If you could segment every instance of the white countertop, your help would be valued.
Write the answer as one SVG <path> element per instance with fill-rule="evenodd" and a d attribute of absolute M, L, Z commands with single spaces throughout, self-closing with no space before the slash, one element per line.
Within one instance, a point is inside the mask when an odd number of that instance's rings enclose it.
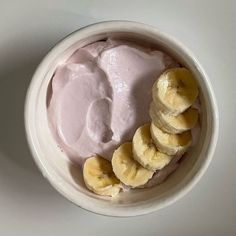
<path fill-rule="evenodd" d="M 208 0 L 154 1 L 90 0 L 52 1 L 46 0 L 34 1 L 0 0 L 0 159 L 0 235 L 6 236 L 11 235 L 37 236 L 48 235 L 101 235 L 105 236 L 122 235 L 179 235 L 183 236 L 220 235 L 236 235 L 236 130 L 234 125 L 236 118 L 236 45 L 236 2 L 232 0 L 220 1 Z M 72 204 L 55 191 L 42 176 L 36 167 L 29 152 L 24 135 L 23 116 L 24 101 L 25 93 L 33 72 L 36 66 L 47 52 L 56 42 L 69 33 L 85 25 L 95 22 L 112 19 L 133 20 L 150 24 L 174 36 L 188 46 L 197 57 L 208 74 L 213 85 L 218 102 L 220 115 L 220 129 L 218 145 L 212 162 L 207 172 L 196 187 L 185 197 L 169 207 L 149 215 L 130 218 L 114 218 L 95 215 L 79 208 Z"/>

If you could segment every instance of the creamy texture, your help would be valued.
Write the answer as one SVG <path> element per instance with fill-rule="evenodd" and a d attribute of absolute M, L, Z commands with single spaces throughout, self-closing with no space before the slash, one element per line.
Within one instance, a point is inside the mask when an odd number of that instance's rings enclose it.
<path fill-rule="evenodd" d="M 135 130 L 141 125 L 150 121 L 148 110 L 151 99 L 151 89 L 154 82 L 163 71 L 168 68 L 178 66 L 176 62 L 163 52 L 140 46 L 136 44 L 128 42 L 116 40 L 109 40 L 94 43 L 78 50 L 63 64 L 58 67 L 52 79 L 52 92 L 48 110 L 48 117 L 52 132 L 58 144 L 71 160 L 80 164 L 88 157 L 95 154 L 100 155 L 110 160 L 113 152 L 120 144 L 126 141 L 132 140 Z"/>

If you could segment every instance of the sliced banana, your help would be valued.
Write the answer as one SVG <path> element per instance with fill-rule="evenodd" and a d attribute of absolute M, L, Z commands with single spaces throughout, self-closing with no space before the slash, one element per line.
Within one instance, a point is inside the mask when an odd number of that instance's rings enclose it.
<path fill-rule="evenodd" d="M 165 132 L 175 134 L 181 133 L 188 130 L 192 128 L 196 125 L 198 118 L 198 110 L 194 108 L 190 108 L 176 116 L 175 116 L 168 114 L 163 113 L 162 111 L 157 108 L 156 107 L 153 101 L 150 105 L 149 114 L 154 124 Z"/>
<path fill-rule="evenodd" d="M 122 187 L 120 182 L 117 178 L 113 172 L 111 163 L 105 159 L 99 156 L 94 156 L 89 158 L 85 161 L 85 163 L 83 169 L 83 175 L 84 181 L 88 189 L 89 189 L 95 193 L 101 195 L 111 196 L 113 197 L 117 195 L 120 191 Z"/>
<path fill-rule="evenodd" d="M 132 143 L 133 149 L 133 153 L 134 159 L 140 163 L 143 167 L 153 171 L 160 170 L 170 162 L 172 158 L 172 156 L 170 156 L 158 151 L 151 137 L 150 130 L 150 124 L 145 124 L 137 129 L 134 135 Z"/>
<path fill-rule="evenodd" d="M 142 185 L 146 183 L 152 176 L 154 172 L 146 169 L 142 166 L 135 160 L 133 158 L 132 148 L 132 144 L 131 142 L 127 142 L 123 144 L 117 149 L 115 151 L 112 158 L 112 164 L 113 170 L 118 179 L 125 184 L 132 187 L 137 187 Z"/>
<path fill-rule="evenodd" d="M 198 88 L 197 83 L 192 73 L 188 69 L 184 68 L 174 68 L 168 70 L 164 72 L 154 84 L 152 90 L 152 94 L 154 102 L 158 108 L 162 110 L 163 113 L 168 114 L 177 115 L 181 113 L 191 106 L 197 97 L 198 95 Z"/>
<path fill-rule="evenodd" d="M 156 146 L 160 151 L 169 155 L 174 155 L 178 154 L 180 155 L 186 152 L 187 148 L 191 145 L 192 141 L 191 131 L 186 131 L 180 134 L 171 134 L 163 132 L 163 131 L 156 126 L 155 126 L 153 122 L 152 123 L 150 128 L 151 134 L 151 136 Z"/>

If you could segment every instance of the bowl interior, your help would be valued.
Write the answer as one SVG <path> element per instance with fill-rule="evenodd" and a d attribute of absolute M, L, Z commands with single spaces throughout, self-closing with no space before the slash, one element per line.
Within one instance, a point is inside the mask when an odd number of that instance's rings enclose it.
<path fill-rule="evenodd" d="M 48 179 L 56 189 L 74 203 L 87 209 L 98 213 L 110 215 L 124 216 L 142 214 L 161 208 L 180 197 L 194 181 L 199 176 L 199 171 L 206 161 L 212 136 L 212 128 L 213 110 L 209 93 L 209 89 L 205 81 L 204 75 L 193 58 L 184 49 L 171 39 L 161 35 L 156 31 L 152 31 L 145 29 L 122 29 L 117 28 L 105 29 L 99 28 L 91 31 L 84 29 L 73 34 L 57 45 L 48 55 L 41 64 L 34 77 L 31 85 L 28 97 L 28 112 L 26 115 L 29 137 L 29 141 L 33 149 L 34 157 L 42 172 Z M 65 61 L 73 52 L 79 48 L 96 41 L 107 39 L 107 37 L 112 37 L 134 41 L 144 44 L 148 44 L 165 51 L 183 65 L 190 69 L 195 75 L 198 81 L 200 93 L 199 97 L 201 105 L 201 112 L 200 116 L 201 130 L 199 141 L 188 153 L 177 170 L 162 184 L 151 188 L 134 190 L 127 192 L 122 192 L 118 197 L 113 199 L 96 195 L 89 191 L 84 185 L 81 168 L 71 163 L 64 153 L 60 149 L 54 140 L 48 125 L 47 114 L 47 97 L 50 86 L 50 81 L 56 68 L 60 63 Z"/>

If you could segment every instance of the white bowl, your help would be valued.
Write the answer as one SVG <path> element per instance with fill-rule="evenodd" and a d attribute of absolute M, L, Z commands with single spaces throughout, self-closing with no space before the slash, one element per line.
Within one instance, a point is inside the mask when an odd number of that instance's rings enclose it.
<path fill-rule="evenodd" d="M 49 181 L 55 189 L 72 202 L 83 208 L 96 213 L 113 216 L 132 216 L 146 214 L 162 208 L 176 201 L 182 197 L 194 187 L 206 170 L 212 158 L 217 141 L 219 121 L 218 120 L 218 111 L 214 94 L 208 78 L 198 62 L 191 52 L 184 46 L 171 37 L 167 35 L 155 28 L 140 23 L 124 21 L 112 21 L 94 24 L 78 30 L 68 36 L 57 44 L 47 55 L 38 67 L 32 79 L 27 95 L 25 106 L 25 124 L 28 142 L 36 163 L 40 169 L 42 173 Z M 200 140 L 191 151 L 191 155 L 182 162 L 180 166 L 163 184 L 147 189 L 136 190 L 129 192 L 122 192 L 117 199 L 113 199 L 96 195 L 87 190 L 84 184 L 81 171 L 79 167 L 72 164 L 65 155 L 59 148 L 53 138 L 48 125 L 47 114 L 47 100 L 48 86 L 52 76 L 58 64 L 64 61 L 77 49 L 90 43 L 109 37 L 109 36 L 140 40 L 153 44 L 166 51 L 191 70 L 197 79 L 200 89 L 201 115 L 201 129 Z"/>

